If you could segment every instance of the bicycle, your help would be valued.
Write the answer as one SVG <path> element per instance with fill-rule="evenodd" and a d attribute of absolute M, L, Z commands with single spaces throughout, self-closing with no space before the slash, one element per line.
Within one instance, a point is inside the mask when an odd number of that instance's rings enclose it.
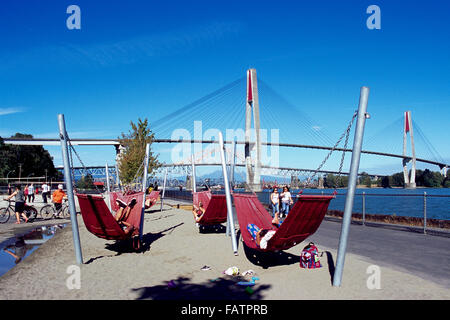
<path fill-rule="evenodd" d="M 12 200 L 8 200 L 4 199 L 6 201 L 8 201 L 8 206 L 3 208 L 0 208 L 0 223 L 7 223 L 9 220 L 11 215 L 15 215 L 15 209 L 13 205 L 12 204 Z M 24 212 L 27 217 L 29 222 L 33 222 L 37 217 L 38 216 L 38 212 L 36 208 L 31 205 L 29 205 L 25 204 L 24 208 Z M 23 216 L 20 216 L 20 219 L 23 220 Z"/>
<path fill-rule="evenodd" d="M 45 220 L 51 219 L 53 217 L 67 218 L 66 219 L 70 218 L 70 214 L 67 200 L 64 200 L 64 202 L 59 210 L 57 210 L 54 204 L 48 204 L 44 206 L 40 209 L 40 216 Z"/>

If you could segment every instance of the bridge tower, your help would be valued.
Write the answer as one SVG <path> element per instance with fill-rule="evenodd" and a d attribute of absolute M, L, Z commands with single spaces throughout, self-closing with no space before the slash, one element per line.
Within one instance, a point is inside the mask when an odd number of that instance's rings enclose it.
<path fill-rule="evenodd" d="M 245 152 L 246 174 L 246 181 L 248 186 L 255 192 L 262 190 L 261 181 L 261 147 L 260 124 L 259 104 L 257 84 L 256 69 L 249 69 L 247 72 L 247 92 L 245 120 Z M 252 133 L 254 131 L 255 141 L 251 143 Z M 254 130 L 252 131 L 251 125 L 252 121 L 252 115 L 253 117 Z M 252 152 L 254 157 L 252 159 Z"/>
<path fill-rule="evenodd" d="M 416 174 L 416 159 L 414 143 L 413 130 L 411 114 L 411 111 L 407 111 L 404 113 L 405 119 L 404 125 L 403 142 L 403 156 L 406 157 L 407 147 L 407 134 L 409 131 L 410 138 L 412 158 L 403 158 L 403 168 L 405 187 L 413 189 L 416 188 L 415 176 Z M 412 161 L 411 172 L 411 178 L 409 175 L 407 165 L 408 161 Z"/>

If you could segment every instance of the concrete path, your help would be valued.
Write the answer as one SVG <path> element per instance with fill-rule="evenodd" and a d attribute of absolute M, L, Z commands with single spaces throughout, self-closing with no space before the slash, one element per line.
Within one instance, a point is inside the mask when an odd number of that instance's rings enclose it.
<path fill-rule="evenodd" d="M 352 224 L 350 228 L 348 243 L 346 251 L 366 258 L 381 266 L 388 266 L 397 270 L 411 273 L 425 279 L 450 288 L 450 238 L 446 237 L 421 234 L 420 233 L 397 230 L 391 230 L 380 225 L 376 226 L 365 226 Z M 331 248 L 338 248 L 339 239 L 341 231 L 341 222 L 324 221 L 316 233 L 309 240 Z"/>

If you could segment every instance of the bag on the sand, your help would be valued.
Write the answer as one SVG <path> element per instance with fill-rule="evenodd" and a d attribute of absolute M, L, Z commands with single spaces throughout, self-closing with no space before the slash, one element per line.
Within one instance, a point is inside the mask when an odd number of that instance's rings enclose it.
<path fill-rule="evenodd" d="M 302 250 L 300 258 L 300 268 L 305 268 L 310 269 L 321 268 L 321 264 L 319 260 L 319 256 L 317 247 L 314 245 L 315 244 L 311 242 Z"/>

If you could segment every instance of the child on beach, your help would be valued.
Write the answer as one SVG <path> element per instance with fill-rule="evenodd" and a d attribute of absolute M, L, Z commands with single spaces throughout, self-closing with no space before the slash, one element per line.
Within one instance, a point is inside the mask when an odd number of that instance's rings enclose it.
<path fill-rule="evenodd" d="M 276 232 L 275 230 L 261 229 L 259 227 L 254 224 L 247 224 L 247 229 L 255 241 L 258 246 L 262 249 L 266 249 L 268 241 L 273 237 Z"/>

